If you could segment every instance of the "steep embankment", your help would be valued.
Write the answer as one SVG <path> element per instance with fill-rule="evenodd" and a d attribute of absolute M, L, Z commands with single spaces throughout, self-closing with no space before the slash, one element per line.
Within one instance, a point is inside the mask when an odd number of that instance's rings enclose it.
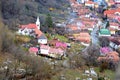
<path fill-rule="evenodd" d="M 2 10 L 2 15 L 4 23 L 8 25 L 10 29 L 15 29 L 15 26 L 18 24 L 24 24 L 32 22 L 35 22 L 37 16 L 40 16 L 40 18 L 43 24 L 45 20 L 45 18 L 44 20 L 46 14 L 50 13 L 53 17 L 62 17 L 64 20 L 64 14 L 61 12 L 66 12 L 67 8 L 69 5 L 68 0 L 1 0 L 2 4 L 1 6 Z M 51 7 L 53 11 L 50 10 Z"/>

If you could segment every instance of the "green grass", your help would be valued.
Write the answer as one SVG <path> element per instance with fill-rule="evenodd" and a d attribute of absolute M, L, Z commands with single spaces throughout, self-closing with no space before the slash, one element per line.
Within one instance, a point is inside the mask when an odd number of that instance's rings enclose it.
<path fill-rule="evenodd" d="M 53 76 L 51 80 L 60 80 L 59 77 L 60 79 L 60 75 L 64 75 L 66 79 L 67 80 L 75 80 L 77 77 L 81 79 L 81 80 L 84 79 L 88 78 L 90 76 L 83 75 L 84 71 L 83 70 L 73 69 L 66 69 L 62 70 L 59 74 L 58 72 L 57 74 Z M 95 68 L 95 71 L 100 74 L 98 75 L 101 77 L 107 76 L 105 77 L 110 78 L 106 80 L 114 80 L 114 78 L 115 72 L 114 72 L 110 70 L 105 70 L 105 72 L 101 73 L 99 73 L 99 68 L 97 68 L 99 67 Z M 92 76 L 93 80 L 97 80 L 97 78 L 93 77 Z"/>
<path fill-rule="evenodd" d="M 99 75 L 100 77 L 104 77 L 105 76 L 111 80 L 114 80 L 115 72 L 111 70 L 106 70 L 102 73 L 99 72 L 99 68 L 97 67 L 96 66 L 95 70 Z"/>
<path fill-rule="evenodd" d="M 51 36 L 50 37 L 49 35 L 48 40 L 53 40 L 51 39 L 57 38 L 61 41 L 64 42 L 68 42 L 69 41 L 67 37 L 66 39 L 66 37 L 61 35 L 56 34 Z M 48 36 L 47 32 L 45 35 Z"/>
<path fill-rule="evenodd" d="M 85 71 L 73 69 L 66 69 L 62 71 L 60 71 L 62 72 L 58 74 L 54 76 L 53 76 L 51 80 L 59 80 L 60 76 L 60 75 L 64 75 L 66 79 L 64 80 L 75 80 L 76 78 L 80 78 L 82 80 L 82 79 L 86 79 L 90 76 L 83 75 L 83 72 Z M 93 80 L 96 80 L 96 78 L 93 78 Z"/>

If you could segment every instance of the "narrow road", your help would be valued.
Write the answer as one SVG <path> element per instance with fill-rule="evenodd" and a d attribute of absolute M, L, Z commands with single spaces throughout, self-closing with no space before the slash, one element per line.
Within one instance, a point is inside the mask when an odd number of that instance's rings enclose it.
<path fill-rule="evenodd" d="M 99 29 L 97 28 L 99 27 L 95 27 L 91 33 L 92 44 L 98 44 L 99 40 L 98 39 L 98 34 L 97 33 Z"/>

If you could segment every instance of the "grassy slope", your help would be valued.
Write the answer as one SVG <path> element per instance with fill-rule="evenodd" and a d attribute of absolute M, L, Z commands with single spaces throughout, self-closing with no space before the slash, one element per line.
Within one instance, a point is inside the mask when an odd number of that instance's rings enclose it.
<path fill-rule="evenodd" d="M 52 79 L 51 80 L 59 80 L 60 77 L 60 75 L 64 75 L 66 79 L 66 80 L 75 80 L 77 77 L 81 79 L 85 79 L 88 78 L 88 76 L 83 75 L 84 71 L 83 70 L 78 70 L 78 69 L 66 69 L 57 74 L 58 74 L 52 77 Z M 105 76 L 110 78 L 110 80 L 114 80 L 114 74 L 116 73 L 110 70 L 105 70 L 105 72 L 104 73 L 99 73 L 100 74 L 100 77 L 104 77 Z M 96 72 L 98 73 L 98 71 L 97 70 L 98 70 L 98 68 L 95 68 Z M 97 80 L 97 78 L 93 77 L 93 80 Z M 106 79 L 109 80 L 109 79 Z M 97 70 L 96 69 L 97 69 Z"/>

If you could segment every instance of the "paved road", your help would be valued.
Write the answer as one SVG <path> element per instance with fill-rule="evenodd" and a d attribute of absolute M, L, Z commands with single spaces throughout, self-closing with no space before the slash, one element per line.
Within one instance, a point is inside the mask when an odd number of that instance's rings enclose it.
<path fill-rule="evenodd" d="M 98 44 L 99 40 L 98 42 L 98 36 L 97 31 L 99 30 L 98 27 L 95 27 L 91 33 L 92 43 L 93 44 Z"/>

